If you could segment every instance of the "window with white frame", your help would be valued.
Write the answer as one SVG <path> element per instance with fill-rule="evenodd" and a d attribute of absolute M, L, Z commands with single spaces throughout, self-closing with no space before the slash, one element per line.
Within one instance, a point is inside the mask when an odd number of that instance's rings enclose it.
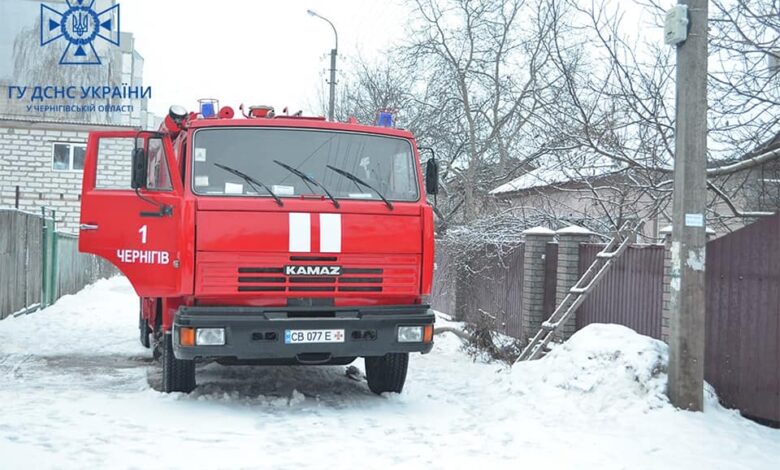
<path fill-rule="evenodd" d="M 83 170 L 86 148 L 86 144 L 70 143 L 62 143 L 58 142 L 53 144 L 53 153 L 52 168 L 56 171 L 74 171 Z"/>

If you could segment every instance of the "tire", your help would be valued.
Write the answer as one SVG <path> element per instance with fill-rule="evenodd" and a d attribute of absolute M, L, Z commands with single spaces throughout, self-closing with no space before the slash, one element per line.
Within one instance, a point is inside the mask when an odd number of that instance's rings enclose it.
<path fill-rule="evenodd" d="M 151 346 L 150 335 L 152 331 L 149 327 L 148 323 L 143 317 L 142 308 L 139 308 L 139 327 L 140 341 L 143 346 L 148 349 Z"/>
<path fill-rule="evenodd" d="M 180 360 L 175 358 L 173 350 L 171 334 L 165 334 L 163 339 L 162 356 L 162 373 L 163 377 L 162 386 L 162 391 L 166 393 L 175 392 L 182 392 L 189 393 L 196 387 L 195 374 L 195 365 L 193 360 Z"/>
<path fill-rule="evenodd" d="M 403 389 L 407 374 L 409 357 L 408 353 L 389 353 L 384 356 L 378 357 L 365 357 L 366 378 L 369 388 L 373 393 L 378 394 L 386 392 L 391 392 L 400 393 Z"/>

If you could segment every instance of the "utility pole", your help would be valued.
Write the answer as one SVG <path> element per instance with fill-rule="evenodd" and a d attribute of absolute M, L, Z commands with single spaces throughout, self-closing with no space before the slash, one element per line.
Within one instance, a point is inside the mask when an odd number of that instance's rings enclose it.
<path fill-rule="evenodd" d="M 706 234 L 705 220 L 707 121 L 708 0 L 679 0 L 678 5 L 687 5 L 687 38 L 677 45 L 676 96 L 676 115 L 671 278 L 670 321 L 670 353 L 668 395 L 672 404 L 682 409 L 702 411 L 703 401 L 705 334 L 705 266 Z"/>
<path fill-rule="evenodd" d="M 334 121 L 335 92 L 336 78 L 336 59 L 338 52 L 338 35 L 335 27 L 331 21 L 315 12 L 312 10 L 307 10 L 307 13 L 311 16 L 319 18 L 327 22 L 332 27 L 335 37 L 335 46 L 330 53 L 330 69 L 329 92 L 329 98 L 328 121 Z"/>
<path fill-rule="evenodd" d="M 330 64 L 329 98 L 328 121 L 334 121 L 335 90 L 336 78 L 336 66 L 337 48 L 333 48 L 335 49 L 331 49 Z"/>

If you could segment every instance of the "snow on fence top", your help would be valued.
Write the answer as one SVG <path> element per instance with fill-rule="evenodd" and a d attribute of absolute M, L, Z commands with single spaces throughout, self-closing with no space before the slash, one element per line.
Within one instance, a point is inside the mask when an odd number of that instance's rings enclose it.
<path fill-rule="evenodd" d="M 574 225 L 570 225 L 566 227 L 556 231 L 557 234 L 580 235 L 590 235 L 594 233 L 590 230 L 580 226 Z"/>

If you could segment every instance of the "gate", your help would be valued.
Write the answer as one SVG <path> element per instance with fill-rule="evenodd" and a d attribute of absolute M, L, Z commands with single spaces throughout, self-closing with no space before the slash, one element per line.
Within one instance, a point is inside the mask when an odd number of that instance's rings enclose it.
<path fill-rule="evenodd" d="M 707 243 L 706 253 L 706 327 L 705 379 L 714 386 L 721 400 L 726 406 L 740 409 L 745 415 L 780 423 L 780 213 Z"/>

